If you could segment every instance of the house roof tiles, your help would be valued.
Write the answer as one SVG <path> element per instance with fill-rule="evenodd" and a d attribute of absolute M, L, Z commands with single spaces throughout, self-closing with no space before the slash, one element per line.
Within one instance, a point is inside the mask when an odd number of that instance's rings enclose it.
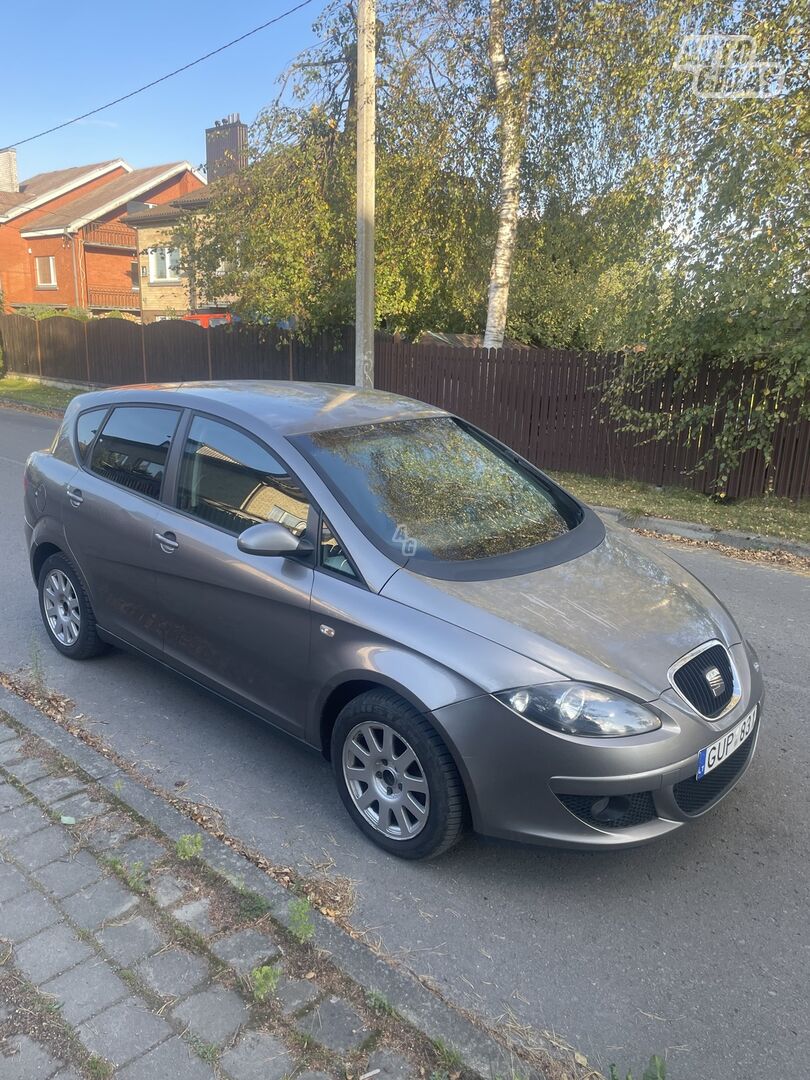
<path fill-rule="evenodd" d="M 136 169 L 123 176 L 117 177 L 84 195 L 72 200 L 56 210 L 38 219 L 29 230 L 24 230 L 24 235 L 50 233 L 75 229 L 133 200 L 159 183 L 191 168 L 189 162 L 175 162 L 141 169 Z"/>

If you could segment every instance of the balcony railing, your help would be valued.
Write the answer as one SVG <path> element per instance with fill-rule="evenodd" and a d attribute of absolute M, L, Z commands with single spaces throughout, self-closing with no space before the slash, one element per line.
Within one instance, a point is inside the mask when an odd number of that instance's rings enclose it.
<path fill-rule="evenodd" d="M 88 301 L 90 309 L 121 310 L 135 312 L 139 312 L 141 307 L 140 294 L 139 290 L 111 289 L 99 288 L 90 286 L 88 290 Z"/>
<path fill-rule="evenodd" d="M 115 222 L 110 223 L 90 224 L 83 229 L 83 238 L 86 245 L 128 250 L 134 253 L 137 249 L 137 233 L 129 227 Z"/>

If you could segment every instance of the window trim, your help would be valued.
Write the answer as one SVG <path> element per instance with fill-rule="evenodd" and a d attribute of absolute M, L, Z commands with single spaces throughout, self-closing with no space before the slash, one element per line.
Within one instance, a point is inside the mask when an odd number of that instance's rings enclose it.
<path fill-rule="evenodd" d="M 154 260 L 157 253 L 158 249 L 163 249 L 167 253 L 166 262 L 167 270 L 169 267 L 169 253 L 176 251 L 180 254 L 180 249 L 175 246 L 170 246 L 164 243 L 151 246 L 148 250 L 147 255 L 148 283 L 151 285 L 176 285 L 182 282 L 184 275 L 179 268 L 176 276 L 157 277 L 154 272 Z"/>
<path fill-rule="evenodd" d="M 43 290 L 57 290 L 59 286 L 56 270 L 55 255 L 34 255 L 34 265 L 35 271 L 36 289 Z M 39 265 L 39 259 L 49 259 L 52 281 L 48 283 L 44 283 L 40 281 Z"/>
<path fill-rule="evenodd" d="M 80 461 L 80 469 L 98 480 L 111 485 L 117 490 L 127 492 L 131 495 L 144 499 L 151 506 L 163 504 L 169 468 L 178 433 L 183 422 L 184 408 L 180 406 L 165 402 L 136 402 L 132 401 L 120 402 L 114 401 L 108 404 L 108 412 L 88 451 L 85 461 Z M 169 410 L 178 414 L 177 424 L 168 449 L 159 493 L 156 499 L 118 483 L 94 471 L 91 467 L 93 452 L 107 422 L 115 410 L 128 408 L 153 409 Z M 75 439 L 75 423 L 73 430 L 74 444 L 74 452 L 79 459 Z M 92 407 L 82 411 L 91 411 Z"/>
<path fill-rule="evenodd" d="M 237 424 L 218 415 L 202 410 L 186 409 L 186 416 L 178 425 L 164 476 L 164 484 L 161 501 L 167 509 L 201 525 L 229 537 L 236 543 L 238 534 L 206 520 L 178 506 L 179 481 L 184 451 L 193 421 L 197 417 L 213 421 L 230 428 L 251 440 L 278 462 L 298 485 L 307 497 L 309 507 L 306 527 L 301 537 L 313 541 L 313 535 L 318 536 L 317 529 L 321 509 L 307 487 L 279 454 L 258 436 Z M 286 556 L 304 564 L 317 563 L 319 547 L 313 543 L 314 553 Z M 174 445 L 178 447 L 175 454 Z"/>

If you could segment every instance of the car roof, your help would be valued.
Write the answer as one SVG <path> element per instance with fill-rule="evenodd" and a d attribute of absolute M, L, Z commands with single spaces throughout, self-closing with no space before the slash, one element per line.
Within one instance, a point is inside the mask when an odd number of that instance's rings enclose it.
<path fill-rule="evenodd" d="M 378 390 L 364 389 L 349 385 L 311 382 L 256 380 L 225 380 L 209 382 L 190 382 L 134 385 L 93 392 L 79 397 L 83 408 L 117 403 L 171 404 L 219 414 L 226 418 L 258 421 L 280 434 L 288 435 L 397 420 L 447 415 L 445 411 L 417 400 Z"/>

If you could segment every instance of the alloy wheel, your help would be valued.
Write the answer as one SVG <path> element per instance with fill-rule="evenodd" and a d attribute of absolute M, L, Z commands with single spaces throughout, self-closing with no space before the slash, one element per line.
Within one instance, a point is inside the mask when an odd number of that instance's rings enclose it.
<path fill-rule="evenodd" d="M 63 571 L 54 568 L 48 574 L 45 580 L 43 590 L 43 600 L 45 615 L 52 634 L 63 645 L 69 647 L 74 645 L 78 639 L 81 629 L 81 613 L 77 593 L 71 581 Z"/>
<path fill-rule="evenodd" d="M 426 775 L 417 755 L 410 745 L 393 727 L 381 722 L 364 722 L 351 729 L 344 743 L 342 762 L 344 780 L 354 805 L 373 828 L 392 840 L 410 840 L 419 834 L 427 823 L 430 810 L 430 794 Z"/>

